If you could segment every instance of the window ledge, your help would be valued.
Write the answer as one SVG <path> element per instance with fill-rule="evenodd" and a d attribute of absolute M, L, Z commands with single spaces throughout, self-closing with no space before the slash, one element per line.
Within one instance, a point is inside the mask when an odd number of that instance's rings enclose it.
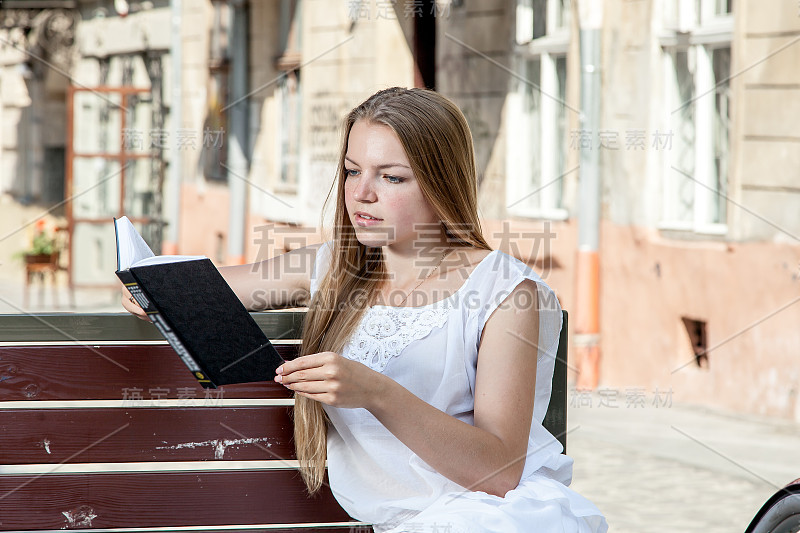
<path fill-rule="evenodd" d="M 659 43 L 662 48 L 683 47 L 691 45 L 729 45 L 733 38 L 733 30 L 734 28 L 732 16 L 719 17 L 701 26 L 696 26 L 683 31 L 676 28 L 663 28 L 657 35 Z"/>
<path fill-rule="evenodd" d="M 708 224 L 704 224 L 696 227 L 694 231 L 699 234 L 710 235 L 715 235 L 720 236 L 728 234 L 728 228 L 727 224 L 710 223 Z"/>
<path fill-rule="evenodd" d="M 728 232 L 728 224 L 710 223 L 695 225 L 691 222 L 671 221 L 663 221 L 658 224 L 657 228 L 662 231 L 689 234 L 694 234 L 700 236 L 725 236 Z"/>
<path fill-rule="evenodd" d="M 569 43 L 569 31 L 565 31 L 541 37 L 532 41 L 519 45 L 521 52 L 536 55 L 543 53 L 564 54 L 568 53 Z"/>
<path fill-rule="evenodd" d="M 734 25 L 732 15 L 725 17 L 720 17 L 694 29 L 691 34 L 690 41 L 693 44 L 726 44 L 732 41 Z"/>

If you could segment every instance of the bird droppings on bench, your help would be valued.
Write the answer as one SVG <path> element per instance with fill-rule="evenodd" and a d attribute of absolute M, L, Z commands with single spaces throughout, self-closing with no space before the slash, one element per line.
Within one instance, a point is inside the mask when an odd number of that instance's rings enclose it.
<path fill-rule="evenodd" d="M 87 505 L 82 505 L 74 509 L 62 512 L 66 519 L 66 525 L 61 529 L 74 528 L 81 528 L 92 527 L 92 520 L 98 517 L 95 513 L 93 508 Z"/>
<path fill-rule="evenodd" d="M 246 444 L 254 444 L 258 445 L 264 443 L 268 448 L 272 446 L 267 437 L 260 437 L 258 438 L 224 439 L 213 439 L 201 442 L 190 442 L 167 446 L 160 446 L 155 449 L 172 449 L 176 450 L 186 448 L 196 448 L 206 446 L 210 446 L 214 451 L 214 457 L 217 461 L 223 459 L 225 451 L 228 447 L 233 446 L 237 447 Z"/>

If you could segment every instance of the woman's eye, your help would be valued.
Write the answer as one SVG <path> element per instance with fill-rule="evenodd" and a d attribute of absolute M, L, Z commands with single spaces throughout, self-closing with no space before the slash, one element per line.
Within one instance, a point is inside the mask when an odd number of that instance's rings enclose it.
<path fill-rule="evenodd" d="M 347 169 L 346 167 L 345 172 L 346 176 L 351 177 L 351 176 L 355 176 L 357 175 L 359 171 L 354 169 Z"/>
<path fill-rule="evenodd" d="M 403 178 L 387 175 L 386 178 L 390 183 L 401 183 L 405 180 Z"/>

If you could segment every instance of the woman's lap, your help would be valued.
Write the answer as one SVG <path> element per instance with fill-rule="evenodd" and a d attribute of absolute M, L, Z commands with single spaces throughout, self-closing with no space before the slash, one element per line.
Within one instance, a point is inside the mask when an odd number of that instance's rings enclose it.
<path fill-rule="evenodd" d="M 384 533 L 507 533 L 535 531 L 539 533 L 606 533 L 607 526 L 602 514 L 587 500 L 559 482 L 543 477 L 533 476 L 524 481 L 515 489 L 502 498 L 481 492 L 450 493 L 440 498 L 420 513 Z"/>

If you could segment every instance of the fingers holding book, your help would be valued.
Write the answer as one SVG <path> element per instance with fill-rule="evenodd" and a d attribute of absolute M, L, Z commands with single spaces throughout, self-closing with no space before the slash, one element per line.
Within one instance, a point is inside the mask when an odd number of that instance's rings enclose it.
<path fill-rule="evenodd" d="M 361 363 L 344 357 L 334 352 L 322 352 L 303 356 L 283 363 L 276 371 L 275 381 L 282 384 L 296 393 L 335 407 L 352 408 L 360 407 L 369 409 L 384 392 L 384 376 Z"/>
<path fill-rule="evenodd" d="M 122 305 L 127 311 L 141 319 L 150 322 L 149 318 L 142 308 L 140 307 L 126 287 L 122 286 L 122 297 L 121 301 Z"/>

